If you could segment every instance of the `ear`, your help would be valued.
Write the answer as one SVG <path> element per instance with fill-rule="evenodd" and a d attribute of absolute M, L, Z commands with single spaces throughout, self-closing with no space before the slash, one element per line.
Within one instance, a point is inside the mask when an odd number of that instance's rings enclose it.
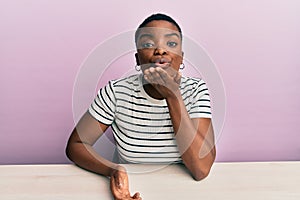
<path fill-rule="evenodd" d="M 138 58 L 138 53 L 135 53 L 136 64 L 139 65 L 140 65 L 139 56 Z"/>

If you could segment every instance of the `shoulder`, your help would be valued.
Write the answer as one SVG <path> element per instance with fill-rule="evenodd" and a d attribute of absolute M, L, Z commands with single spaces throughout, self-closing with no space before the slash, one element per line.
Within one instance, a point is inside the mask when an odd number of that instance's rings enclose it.
<path fill-rule="evenodd" d="M 110 84 L 114 87 L 123 86 L 138 85 L 139 81 L 139 76 L 141 75 L 137 74 L 134 74 L 136 75 L 132 75 L 127 77 L 114 80 L 110 81 Z"/>
<path fill-rule="evenodd" d="M 206 85 L 203 79 L 200 78 L 188 77 L 183 76 L 181 79 L 180 87 L 182 90 L 189 89 L 196 89 L 200 87 L 206 87 Z"/>
<path fill-rule="evenodd" d="M 125 93 L 130 94 L 135 91 L 138 91 L 140 86 L 140 76 L 139 74 L 135 74 L 127 77 L 114 80 L 112 80 L 109 82 L 109 86 L 111 90 L 112 90 L 114 94 L 123 94 Z"/>

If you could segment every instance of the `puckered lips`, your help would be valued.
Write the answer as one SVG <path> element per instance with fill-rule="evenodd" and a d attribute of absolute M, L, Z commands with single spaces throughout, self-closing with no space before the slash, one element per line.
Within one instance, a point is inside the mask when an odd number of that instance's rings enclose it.
<path fill-rule="evenodd" d="M 153 67 L 160 67 L 164 69 L 168 68 L 169 66 L 170 68 L 170 63 L 171 61 L 169 59 L 165 58 L 156 58 L 158 59 L 154 59 L 152 63 L 153 65 Z"/>

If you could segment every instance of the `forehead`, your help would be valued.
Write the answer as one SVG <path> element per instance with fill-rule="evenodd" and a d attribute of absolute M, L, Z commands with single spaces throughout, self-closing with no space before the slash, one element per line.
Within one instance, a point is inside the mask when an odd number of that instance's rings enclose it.
<path fill-rule="evenodd" d="M 179 32 L 179 31 L 176 26 L 172 23 L 168 21 L 162 20 L 154 20 L 150 22 L 145 25 L 145 27 L 153 27 L 165 29 L 168 29 Z"/>
<path fill-rule="evenodd" d="M 144 27 L 139 29 L 138 32 L 138 39 L 141 36 L 146 34 L 147 35 L 159 36 L 164 35 L 170 35 L 170 34 L 179 36 L 180 34 L 177 28 L 174 24 L 167 21 L 161 20 L 155 20 L 150 22 Z"/>

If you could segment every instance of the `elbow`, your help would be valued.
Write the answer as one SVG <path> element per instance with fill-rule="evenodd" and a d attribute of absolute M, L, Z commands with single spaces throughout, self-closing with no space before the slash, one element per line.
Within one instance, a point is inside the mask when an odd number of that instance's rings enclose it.
<path fill-rule="evenodd" d="M 200 169 L 196 171 L 193 175 L 194 180 L 196 181 L 200 181 L 204 179 L 209 175 L 210 169 L 202 170 L 204 169 L 200 170 Z"/>
<path fill-rule="evenodd" d="M 204 179 L 209 175 L 210 171 L 215 159 L 215 148 L 213 148 L 212 152 L 212 156 L 210 160 L 203 165 L 204 164 L 199 163 L 194 169 L 193 177 L 196 181 L 200 181 Z"/>
<path fill-rule="evenodd" d="M 69 160 L 73 162 L 72 155 L 72 153 L 71 148 L 69 143 L 68 143 L 65 149 L 65 154 Z"/>

